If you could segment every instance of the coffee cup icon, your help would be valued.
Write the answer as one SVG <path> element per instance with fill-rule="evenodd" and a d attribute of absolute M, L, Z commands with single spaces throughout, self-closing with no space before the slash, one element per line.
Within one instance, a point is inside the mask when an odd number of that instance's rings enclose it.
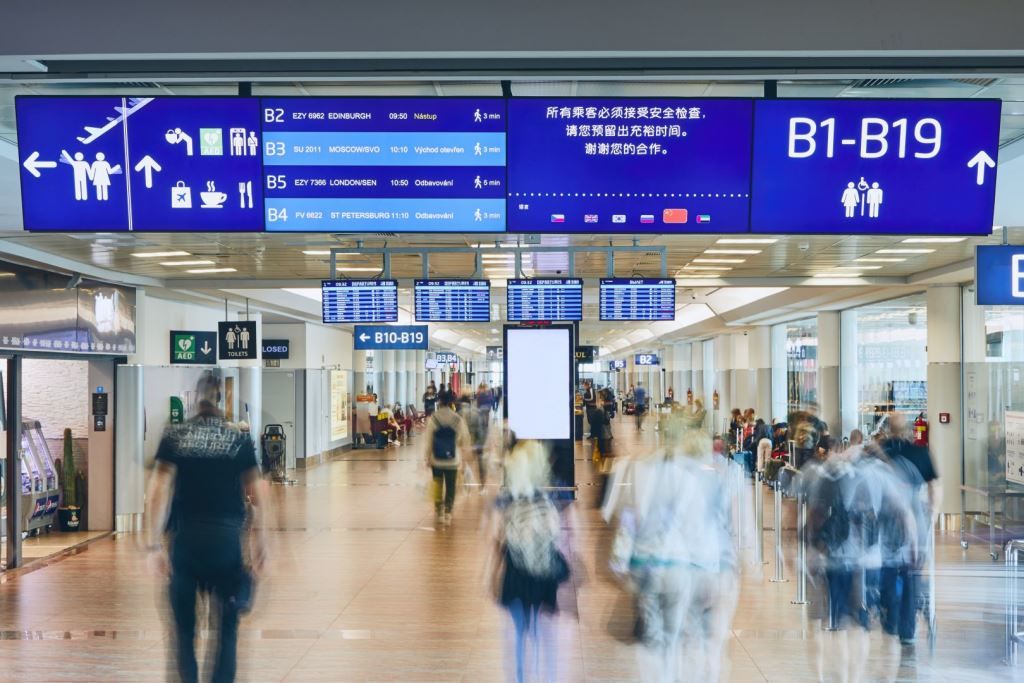
<path fill-rule="evenodd" d="M 227 194 L 216 190 L 214 181 L 207 181 L 206 186 L 208 191 L 200 192 L 200 196 L 202 200 L 202 204 L 201 208 L 221 208 L 227 199 Z"/>

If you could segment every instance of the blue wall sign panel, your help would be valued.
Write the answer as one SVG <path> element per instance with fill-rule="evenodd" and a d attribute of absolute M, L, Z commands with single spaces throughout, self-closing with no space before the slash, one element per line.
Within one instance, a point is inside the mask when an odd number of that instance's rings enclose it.
<path fill-rule="evenodd" d="M 490 322 L 490 282 L 486 280 L 415 280 L 414 295 L 415 319 L 420 322 Z"/>
<path fill-rule="evenodd" d="M 413 232 L 502 232 L 505 228 L 505 175 L 506 141 L 505 102 L 499 98 L 286 98 L 261 100 L 264 137 L 263 159 L 266 173 L 266 222 L 268 231 L 345 232 L 384 231 Z"/>
<path fill-rule="evenodd" d="M 597 232 L 662 233 L 741 232 L 748 230 L 752 112 L 752 100 L 699 99 L 516 99 L 509 100 L 509 231 L 518 232 L 592 233 Z"/>
<path fill-rule="evenodd" d="M 435 361 L 439 367 L 445 365 L 458 364 L 459 360 L 458 355 L 453 352 L 435 352 Z"/>
<path fill-rule="evenodd" d="M 257 100 L 241 98 L 200 98 L 44 97 L 20 96 L 16 99 L 23 212 L 26 229 L 42 231 L 263 231 L 263 220 L 259 109 Z"/>
<path fill-rule="evenodd" d="M 618 359 L 609 361 L 609 371 L 618 371 L 626 369 L 626 361 L 623 359 Z"/>
<path fill-rule="evenodd" d="M 635 354 L 634 361 L 635 365 L 642 366 L 656 366 L 660 364 L 660 360 L 657 354 Z"/>
<path fill-rule="evenodd" d="M 397 280 L 324 280 L 322 284 L 322 315 L 324 323 L 385 322 L 396 322 L 398 318 Z"/>
<path fill-rule="evenodd" d="M 977 246 L 976 251 L 976 271 L 975 275 L 976 297 L 978 305 L 1024 305 L 1024 244 L 1011 246 Z"/>
<path fill-rule="evenodd" d="M 507 320 L 511 322 L 554 321 L 581 321 L 583 310 L 582 294 L 583 286 L 582 279 L 566 279 L 511 279 L 507 281 Z"/>
<path fill-rule="evenodd" d="M 601 279 L 599 301 L 600 321 L 670 321 L 675 319 L 675 288 L 676 284 L 674 279 Z"/>
<path fill-rule="evenodd" d="M 362 325 L 356 325 L 354 329 L 354 346 L 355 350 L 427 349 L 429 337 L 428 332 L 428 326 L 424 325 L 403 326 L 391 325 L 378 326 Z"/>
<path fill-rule="evenodd" d="M 1001 105 L 998 100 L 909 100 L 845 99 L 841 100 L 788 100 L 758 101 L 755 105 L 753 190 L 750 221 L 753 232 L 780 234 L 989 234 L 992 230 Z"/>

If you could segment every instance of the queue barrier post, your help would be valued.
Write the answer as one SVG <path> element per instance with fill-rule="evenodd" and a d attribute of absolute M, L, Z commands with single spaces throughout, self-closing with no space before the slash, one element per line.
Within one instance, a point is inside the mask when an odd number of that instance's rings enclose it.
<path fill-rule="evenodd" d="M 807 604 L 806 594 L 807 578 L 806 555 L 806 519 L 807 513 L 805 497 L 801 491 L 797 496 L 798 514 L 798 518 L 797 522 L 798 528 L 797 565 L 798 576 L 797 581 L 797 592 L 796 597 L 791 603 L 797 605 L 802 605 Z"/>
<path fill-rule="evenodd" d="M 784 557 L 782 539 L 782 495 L 781 488 L 778 481 L 773 482 L 774 496 L 774 516 L 775 538 L 775 552 L 776 556 L 775 567 L 775 575 L 770 581 L 774 583 L 783 583 L 788 581 L 784 576 Z"/>

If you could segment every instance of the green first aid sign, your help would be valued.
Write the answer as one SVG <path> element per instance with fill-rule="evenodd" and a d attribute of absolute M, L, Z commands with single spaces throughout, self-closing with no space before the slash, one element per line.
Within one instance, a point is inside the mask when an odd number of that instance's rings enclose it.
<path fill-rule="evenodd" d="M 170 364 L 196 364 L 211 365 L 216 363 L 216 333 L 200 331 L 170 331 Z"/>

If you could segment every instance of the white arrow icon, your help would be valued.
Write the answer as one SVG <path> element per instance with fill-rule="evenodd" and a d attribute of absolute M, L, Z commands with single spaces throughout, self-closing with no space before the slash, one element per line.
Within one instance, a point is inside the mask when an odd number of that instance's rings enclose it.
<path fill-rule="evenodd" d="M 365 333 L 361 333 L 359 337 L 361 342 L 366 342 L 369 338 L 370 340 L 370 336 Z"/>
<path fill-rule="evenodd" d="M 152 175 L 154 171 L 159 172 L 163 169 L 161 167 L 150 155 L 145 155 L 134 167 L 135 171 L 143 171 L 145 175 L 145 184 L 147 189 L 152 188 Z"/>
<path fill-rule="evenodd" d="M 209 345 L 208 341 L 204 341 L 204 344 L 200 349 L 204 355 L 208 355 L 211 353 L 212 349 Z"/>
<path fill-rule="evenodd" d="M 995 161 L 983 150 L 977 153 L 966 165 L 970 168 L 976 167 L 977 170 L 976 183 L 983 186 L 986 167 L 993 168 L 996 166 Z"/>
<path fill-rule="evenodd" d="M 32 175 L 38 178 L 42 176 L 38 170 L 38 169 L 45 168 L 56 168 L 58 162 L 54 161 L 38 161 L 40 155 L 38 151 L 34 151 L 24 162 L 23 165 Z"/>

